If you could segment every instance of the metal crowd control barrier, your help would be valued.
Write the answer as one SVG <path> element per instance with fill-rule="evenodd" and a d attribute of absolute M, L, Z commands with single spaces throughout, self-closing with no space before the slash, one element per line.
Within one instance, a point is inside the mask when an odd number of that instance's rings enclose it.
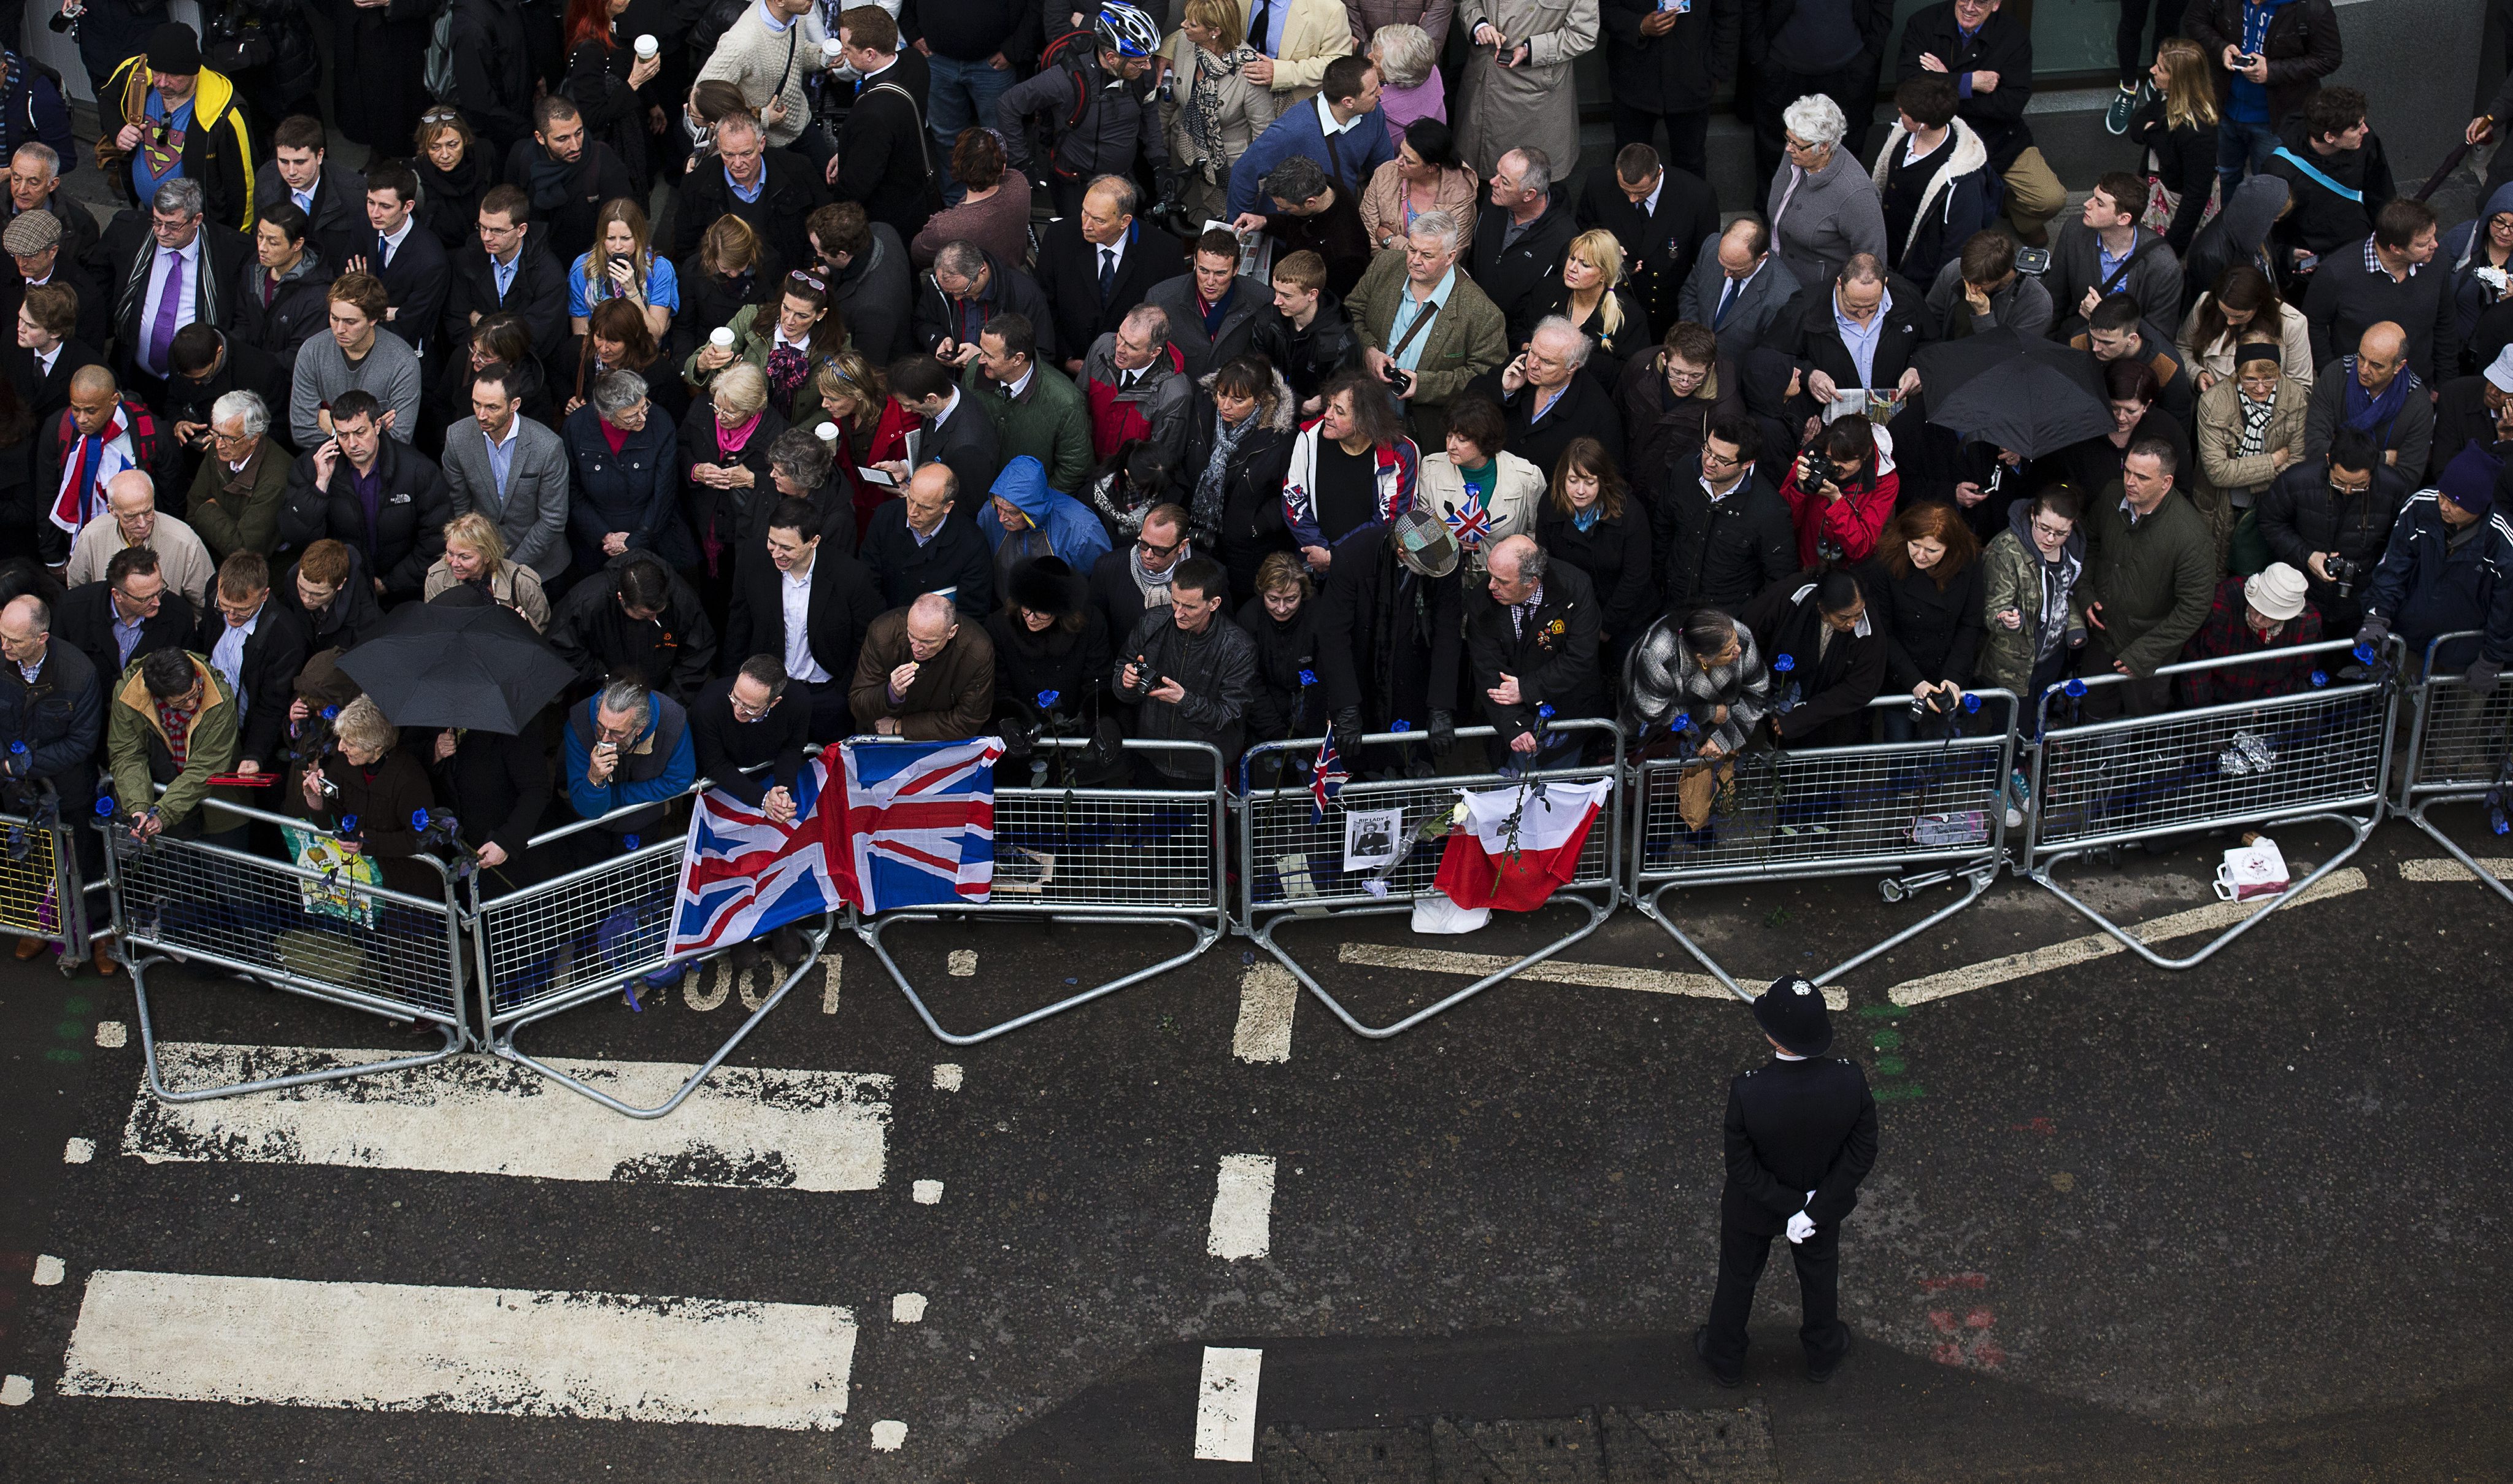
<path fill-rule="evenodd" d="M 106 881 L 87 882 L 78 859 L 76 830 L 83 822 L 64 817 L 49 782 L 41 784 L 37 805 L 25 814 L 0 813 L 0 929 L 56 944 L 60 954 L 58 968 L 66 977 L 86 962 L 98 931 L 92 928 L 90 894 L 110 890 Z"/>
<path fill-rule="evenodd" d="M 443 864 L 425 856 L 407 858 L 435 876 L 441 888 L 433 900 L 375 885 L 352 885 L 339 876 L 193 839 L 134 840 L 127 829 L 100 821 L 107 857 L 114 927 L 132 979 L 149 1088 L 162 1101 L 188 1103 L 432 1064 L 455 1056 L 465 1044 L 460 914 Z M 445 1038 L 441 1050 L 315 1071 L 176 1092 L 161 1081 L 145 977 L 150 967 L 167 960 L 210 965 L 277 988 L 400 1021 L 425 1022 Z M 221 814 L 338 839 L 300 821 L 220 801 L 203 806 L 213 820 Z"/>
<path fill-rule="evenodd" d="M 961 906 L 901 908 L 856 921 L 856 929 L 934 1036 L 956 1047 L 983 1042 L 1179 968 L 1209 950 L 1227 929 L 1224 762 L 1218 750 L 1204 743 L 1128 741 L 1122 753 L 1130 762 L 1166 757 L 1194 770 L 1195 787 L 1169 789 L 1120 786 L 997 787 L 993 807 L 994 879 L 988 902 Z M 971 1033 L 946 1031 L 892 955 L 883 935 L 898 922 L 970 921 L 1006 918 L 1043 919 L 1051 923 L 1176 927 L 1190 932 L 1195 942 L 1180 953 Z M 1079 755 L 1089 744 L 1073 739 L 1041 739 L 1035 745 L 1043 752 Z M 898 744 L 896 738 L 851 739 L 858 747 Z"/>
<path fill-rule="evenodd" d="M 2268 668 L 2308 669 L 2312 680 L 2288 694 L 2100 722 L 2062 721 L 2056 714 L 2080 696 L 2126 680 L 2113 674 L 2053 688 L 2040 697 L 2041 742 L 2034 750 L 2030 832 L 2022 859 L 2023 872 L 2153 965 L 2170 970 L 2194 967 L 2313 886 L 2359 851 L 2382 816 L 2397 688 L 2393 677 L 2360 666 L 2355 679 L 2338 672 L 2356 662 L 2345 639 L 2255 656 L 2166 665 L 2156 675 L 2176 678 Z M 2057 884 L 2054 867 L 2071 859 L 2131 844 L 2219 828 L 2318 822 L 2348 828 L 2350 842 L 2305 878 L 2184 957 L 2168 958 Z M 2404 651 L 2394 640 L 2388 660 L 2395 664 Z"/>
<path fill-rule="evenodd" d="M 1695 831 L 1682 818 L 1679 789 L 1687 772 L 1716 766 L 1687 757 L 1646 761 L 1635 772 L 1629 887 L 1631 902 L 1739 998 L 1754 998 L 1714 956 L 1678 927 L 1663 905 L 1665 894 L 1676 889 L 1885 872 L 1920 874 L 1889 877 L 1881 886 L 1889 902 L 1924 887 L 1962 878 L 1970 888 L 1960 899 L 1815 977 L 1826 984 L 1934 927 L 1975 902 L 1993 884 L 2005 858 L 2006 828 L 2002 788 L 2014 770 L 2016 710 L 2011 692 L 1971 692 L 1984 702 L 1971 717 L 1987 717 L 1998 702 L 2006 720 L 1996 733 L 1919 742 L 1745 753 L 1737 758 L 1705 827 Z M 1907 694 L 1874 701 L 1873 712 L 1909 708 Z"/>
<path fill-rule="evenodd" d="M 2504 810 L 2513 803 L 2513 688 L 2501 687 L 2484 698 L 2471 693 L 2457 671 L 2435 672 L 2434 656 L 2444 644 L 2461 641 L 2474 648 L 2484 636 L 2475 630 L 2440 635 L 2425 646 L 2421 681 L 2416 684 L 2414 721 L 2395 804 L 2409 822 L 2434 839 L 2496 894 L 2513 902 L 2513 890 L 2483 866 L 2428 816 L 2437 805 L 2480 803 L 2488 806 L 2491 827 L 2503 834 Z"/>
<path fill-rule="evenodd" d="M 1610 741 L 1611 762 L 1516 774 L 1490 774 L 1345 782 L 1327 817 L 1316 820 L 1313 796 L 1304 782 L 1262 789 L 1245 785 L 1266 757 L 1280 758 L 1272 769 L 1287 777 L 1317 754 L 1322 738 L 1266 743 L 1250 750 L 1242 764 L 1242 927 L 1353 1032 L 1373 1039 L 1390 1039 L 1584 940 L 1610 916 L 1617 901 L 1616 875 L 1622 825 L 1622 737 L 1611 720 L 1551 722 L 1552 733 Z M 1572 932 L 1432 1004 L 1384 1026 L 1365 1025 L 1275 940 L 1276 931 L 1296 917 L 1353 917 L 1409 912 L 1416 900 L 1429 894 L 1445 845 L 1445 830 L 1427 834 L 1390 869 L 1373 873 L 1383 894 L 1367 889 L 1364 876 L 1342 872 L 1346 813 L 1401 810 L 1399 841 L 1454 809 L 1458 790 L 1500 787 L 1531 781 L 1590 782 L 1604 778 L 1615 784 L 1584 842 L 1573 877 L 1550 900 L 1583 907 L 1587 920 Z M 1365 744 L 1427 749 L 1426 734 L 1408 732 L 1368 735 Z M 1494 728 L 1476 726 L 1456 733 L 1460 741 L 1494 738 Z"/>
<path fill-rule="evenodd" d="M 831 928 L 828 918 L 804 928 L 810 950 L 714 1053 L 664 1102 L 649 1108 L 632 1105 L 516 1048 L 518 1029 L 616 991 L 629 991 L 640 980 L 728 949 L 674 955 L 669 943 L 687 837 L 685 827 L 658 831 L 652 841 L 630 834 L 606 858 L 487 901 L 478 900 L 478 876 L 472 878 L 473 906 L 469 920 L 480 968 L 480 1040 L 484 1051 L 523 1065 L 625 1116 L 658 1119 L 676 1109 L 780 1002 L 818 959 Z M 643 803 L 533 836 L 527 850 L 544 851 L 658 806 Z M 686 801 L 713 785 L 704 780 L 661 805 L 670 820 Z"/>

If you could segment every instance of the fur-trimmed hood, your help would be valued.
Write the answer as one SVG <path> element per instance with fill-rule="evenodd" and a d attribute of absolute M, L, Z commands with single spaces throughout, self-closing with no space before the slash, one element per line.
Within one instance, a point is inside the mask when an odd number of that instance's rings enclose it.
<path fill-rule="evenodd" d="M 1282 372 L 1269 367 L 1271 387 L 1260 396 L 1256 416 L 1259 427 L 1288 435 L 1296 431 L 1297 407 L 1296 401 Z M 1195 383 L 1207 400 L 1213 400 L 1215 385 L 1218 373 L 1218 369 L 1197 379 Z"/>
<path fill-rule="evenodd" d="M 1949 122 L 1954 140 L 1953 150 L 1933 176 L 1915 212 L 1907 239 L 1896 247 L 1891 243 L 1893 261 L 1898 264 L 1909 252 L 1933 209 L 1952 210 L 1951 184 L 1963 176 L 1987 169 L 1988 151 L 1980 137 L 1959 116 Z M 1881 198 L 1886 186 L 1890 165 L 1908 134 L 1897 117 L 1871 170 L 1871 179 Z"/>

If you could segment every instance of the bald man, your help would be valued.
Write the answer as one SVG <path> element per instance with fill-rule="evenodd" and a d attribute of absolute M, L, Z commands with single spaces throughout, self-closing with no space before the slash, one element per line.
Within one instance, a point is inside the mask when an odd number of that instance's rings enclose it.
<path fill-rule="evenodd" d="M 113 554 L 129 547 L 147 546 L 157 553 L 166 582 L 203 612 L 207 609 L 209 586 L 217 572 L 205 544 L 186 522 L 157 510 L 153 482 L 143 470 L 129 469 L 112 476 L 106 487 L 106 512 L 88 523 L 74 540 L 62 582 L 68 587 L 102 579 Z"/>
<path fill-rule="evenodd" d="M 36 521 L 38 550 L 45 564 L 59 570 L 66 564 L 73 537 L 106 512 L 107 488 L 114 476 L 129 468 L 147 472 L 155 490 L 165 492 L 166 508 L 180 514 L 181 456 L 169 428 L 162 427 L 142 403 L 124 398 L 113 372 L 100 364 L 79 368 L 69 382 L 69 408 L 50 425 L 37 429 L 36 498 L 42 513 Z"/>
<path fill-rule="evenodd" d="M 1677 318 L 1712 328 L 1724 353 L 1738 358 L 1758 343 L 1765 329 L 1801 288 L 1795 274 L 1770 249 L 1769 231 L 1758 218 L 1750 215 L 1741 218 L 1717 236 L 1707 239 L 1677 298 Z"/>
<path fill-rule="evenodd" d="M 25 594 L 0 608 L 0 770 L 12 783 L 52 784 L 64 822 L 91 820 L 97 787 L 96 764 L 103 720 L 102 687 L 94 662 L 73 644 L 53 642 L 51 610 L 41 599 Z M 81 865 L 92 873 L 102 862 L 95 830 L 76 828 Z M 20 937 L 15 955 L 21 960 L 35 958 L 49 945 L 43 938 Z M 92 955 L 100 975 L 114 973 L 107 941 L 98 940 Z M 7 752 L 7 744 L 23 742 L 24 754 Z M 13 811 L 26 806 L 23 799 L 9 802 Z"/>
<path fill-rule="evenodd" d="M 2400 325 L 2386 321 L 2370 326 L 2359 339 L 2356 351 L 2321 369 L 2307 410 L 2304 456 L 2308 461 L 2326 458 L 2334 431 L 2343 425 L 2368 431 L 2382 451 L 2385 463 L 2402 470 L 2413 484 L 2421 480 L 2428 463 L 2435 421 L 2431 391 L 2409 367 L 2410 340 Z"/>
<path fill-rule="evenodd" d="M 1079 213 L 1053 223 L 1041 238 L 1036 273 L 1054 315 L 1054 335 L 1040 335 L 1067 357 L 1059 363 L 1068 376 L 1080 374 L 1087 351 L 1101 336 L 1117 331 L 1127 312 L 1142 301 L 1154 286 L 1187 271 L 1182 246 L 1166 232 L 1136 218 L 1139 194 L 1133 182 L 1118 176 L 1101 176 L 1086 190 Z"/>
<path fill-rule="evenodd" d="M 917 742 L 961 741 L 985 731 L 993 712 L 995 662 L 991 641 L 980 624 L 963 623 L 951 598 L 929 592 L 903 608 L 885 613 L 872 623 L 860 651 L 851 690 L 851 705 L 859 730 Z"/>

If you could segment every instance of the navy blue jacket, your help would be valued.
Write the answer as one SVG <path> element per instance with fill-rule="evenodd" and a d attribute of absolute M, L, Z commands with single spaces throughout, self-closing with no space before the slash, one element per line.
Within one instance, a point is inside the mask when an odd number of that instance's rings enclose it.
<path fill-rule="evenodd" d="M 2385 553 L 2367 592 L 2366 615 L 2380 618 L 2417 653 L 2438 634 L 2483 629 L 2482 654 L 2498 664 L 2513 663 L 2513 520 L 2496 510 L 2482 518 L 2477 531 L 2456 543 L 2440 514 L 2436 491 L 2428 489 L 2412 496 L 2393 526 Z M 2438 650 L 2436 666 L 2447 669 L 2464 666 L 2472 657 L 2466 640 Z"/>
<path fill-rule="evenodd" d="M 77 168 L 79 150 L 72 135 L 69 112 L 57 76 L 48 76 L 14 49 L 0 48 L 0 62 L 5 62 L 7 74 L 6 86 L 0 86 L 0 148 L 13 155 L 18 146 L 32 140 L 52 147 L 60 157 L 60 174 L 64 176 Z"/>
<path fill-rule="evenodd" d="M 101 734 L 102 701 L 94 663 L 76 645 L 55 636 L 35 680 L 28 683 L 16 663 L 0 664 L 0 749 L 22 740 L 29 751 L 28 777 L 53 781 L 67 804 L 94 797 L 96 762 Z"/>

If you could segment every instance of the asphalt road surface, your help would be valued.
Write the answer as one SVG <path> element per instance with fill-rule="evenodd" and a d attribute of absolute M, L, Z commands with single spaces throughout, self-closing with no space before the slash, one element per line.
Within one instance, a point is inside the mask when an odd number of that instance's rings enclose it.
<path fill-rule="evenodd" d="M 672 1119 L 635 1123 L 533 1075 L 479 1058 L 303 1094 L 164 1105 L 145 1092 L 130 981 L 0 968 L 0 1476 L 12 1480 L 1263 1480 L 2501 1479 L 2513 1476 L 2502 1334 L 2513 1317 L 2507 1260 L 2507 906 L 2394 822 L 2323 889 L 2189 973 L 2148 969 L 2046 892 L 2017 879 L 1847 982 L 1836 1049 L 1864 1063 L 1882 1103 L 1882 1154 L 1843 1242 L 1843 1301 L 1859 1347 L 1828 1387 L 1802 1380 L 1785 1263 L 1767 1276 L 1743 1390 L 1716 1390 L 1690 1359 L 1713 1272 L 1724 1080 L 1763 1054 L 1751 1022 L 1658 927 L 1627 909 L 1554 964 L 1384 1043 L 1353 1036 L 1241 938 L 1182 970 L 999 1040 L 956 1049 L 931 1036 L 860 944 L 837 940 L 713 1081 Z M 900 957 L 946 1025 L 978 1026 L 1174 949 L 1167 935 L 993 925 L 900 929 Z M 373 1018 L 169 966 L 150 975 L 168 1078 L 319 1065 L 327 1048 L 415 1052 L 430 1040 Z M 1818 969 L 1952 900 L 1945 888 L 1889 906 L 1864 879 L 1677 894 L 1675 912 L 1741 979 Z M 1416 940 L 1396 918 L 1297 924 L 1284 941 L 1365 1018 L 1382 1022 L 1468 983 L 1481 956 L 1526 951 L 1574 921 L 1560 908 L 1459 939 Z M 733 1031 L 745 990 L 705 974 L 632 1010 L 616 995 L 525 1033 L 526 1048 L 628 1093 L 651 1094 Z M 2204 943 L 2217 841 L 2072 876 L 2107 911 Z M 2290 857 L 2325 858 L 2335 835 L 2283 831 Z"/>

